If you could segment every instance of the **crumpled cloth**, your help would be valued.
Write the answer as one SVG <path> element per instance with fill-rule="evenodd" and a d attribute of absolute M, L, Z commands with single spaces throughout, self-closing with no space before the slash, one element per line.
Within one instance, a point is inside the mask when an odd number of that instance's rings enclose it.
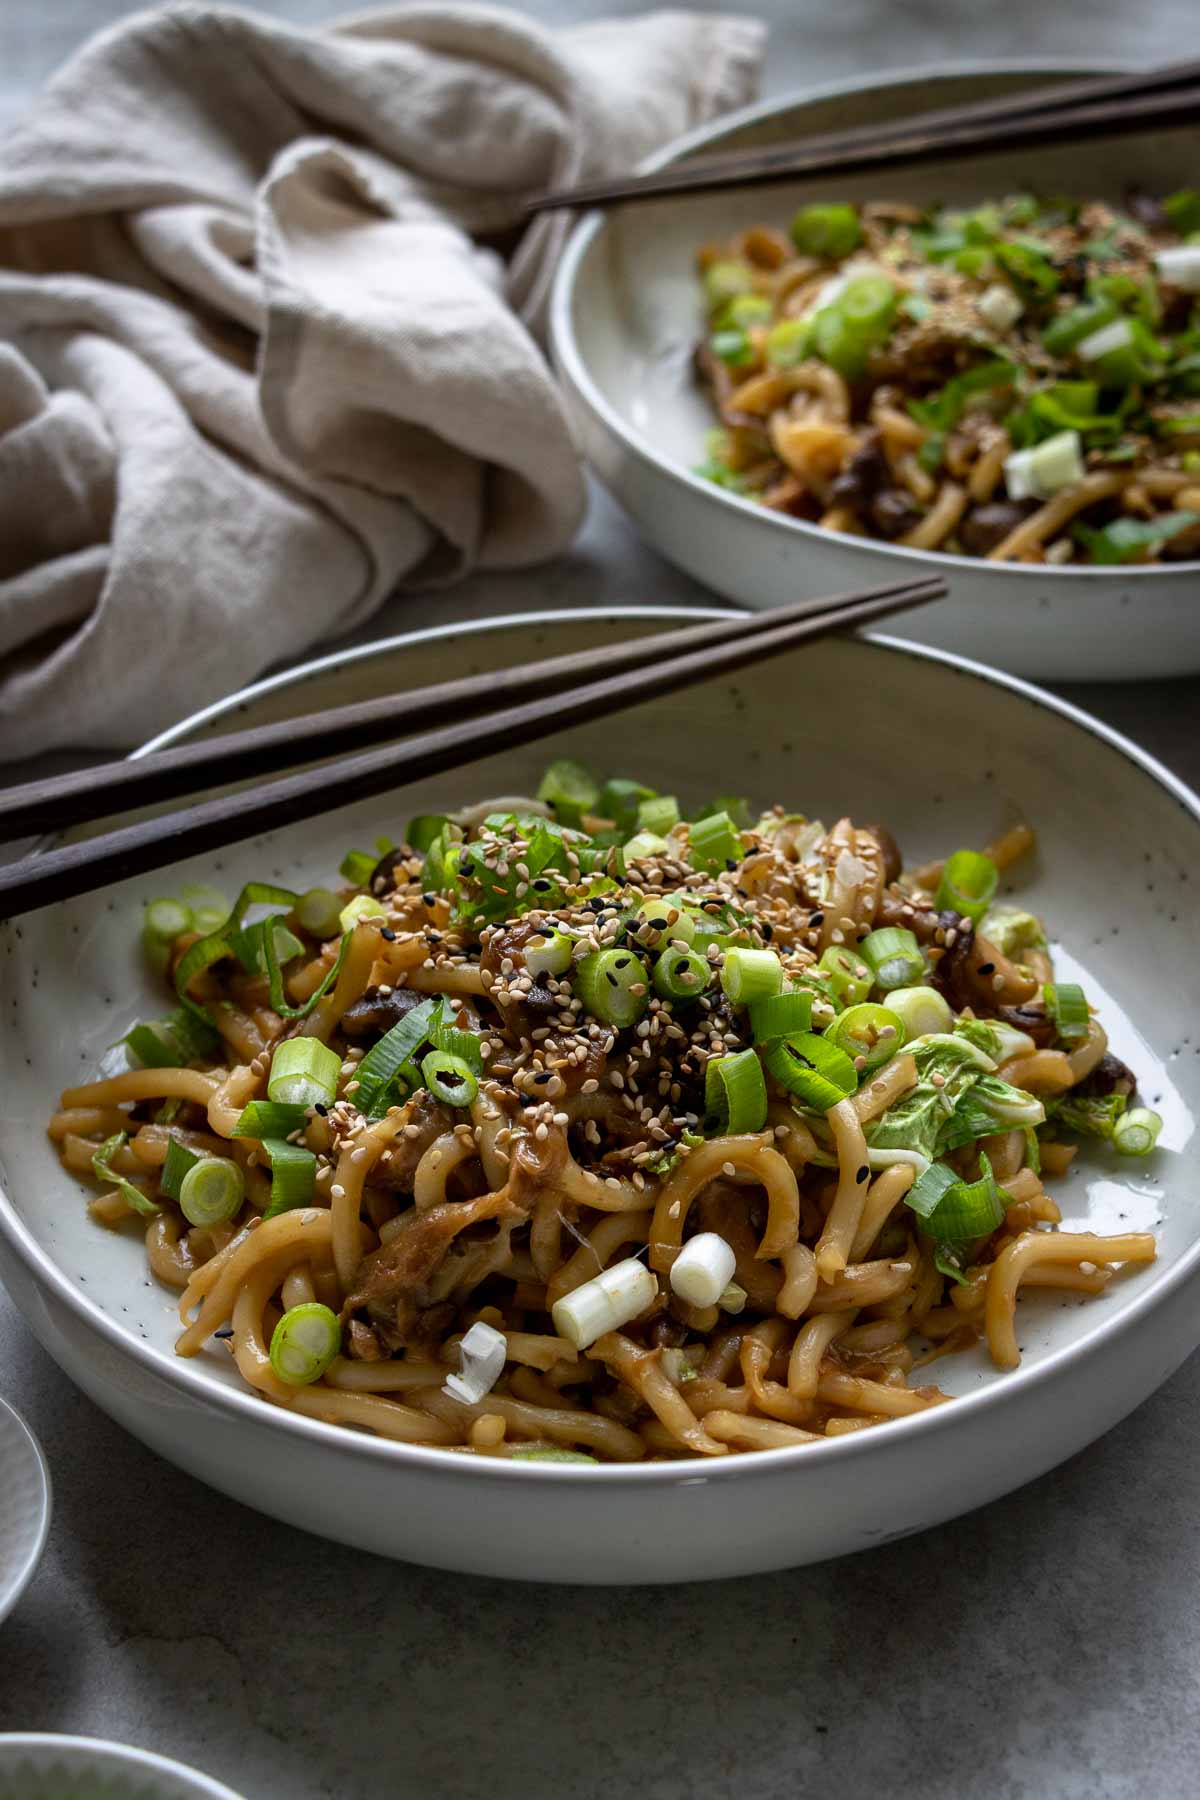
<path fill-rule="evenodd" d="M 325 638 L 361 624 L 399 584 L 430 587 L 477 569 L 533 564 L 566 546 L 582 517 L 584 484 L 555 386 L 534 337 L 568 219 L 549 216 L 520 233 L 520 201 L 545 186 L 630 168 L 658 145 L 755 92 L 763 30 L 753 19 L 665 12 L 553 31 L 498 7 L 415 4 L 362 14 L 321 31 L 300 30 L 239 10 L 186 5 L 136 16 L 91 41 L 51 82 L 27 118 L 0 145 L 0 759 L 60 746 L 125 747 Z"/>

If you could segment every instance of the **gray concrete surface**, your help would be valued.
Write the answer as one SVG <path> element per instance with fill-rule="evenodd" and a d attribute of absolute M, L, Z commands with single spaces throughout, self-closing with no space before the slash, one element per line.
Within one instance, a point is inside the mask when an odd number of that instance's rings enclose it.
<path fill-rule="evenodd" d="M 635 1591 L 521 1588 L 385 1563 L 283 1528 L 211 1492 L 142 1449 L 66 1383 L 0 1291 L 0 1388 L 42 1437 L 57 1489 L 57 1515 L 45 1564 L 0 1636 L 0 1727 L 109 1735 L 194 1762 L 253 1800 L 625 1800 L 803 1800 L 908 1800 L 1181 1800 L 1200 1791 L 1200 1593 L 1195 1526 L 1200 1425 L 1200 1360 L 1194 1359 L 1136 1414 L 1084 1454 L 1016 1495 L 918 1539 L 822 1567 L 718 1585 Z M 775 23 L 767 85 L 771 91 L 849 71 L 960 57 L 1072 51 L 1166 59 L 1187 53 L 1194 0 L 1063 5 L 846 0 L 833 7 L 765 0 Z M 706 596 L 644 549 L 600 495 L 573 552 L 550 569 L 476 582 L 434 602 L 395 603 L 369 633 L 519 607 L 651 598 L 686 603 Z M 0 0 L 0 124 L 84 33 L 133 10 L 111 0 Z M 1072 694 L 1200 784 L 1200 682 L 1072 690 Z M 614 7 L 542 2 L 528 9 L 547 17 L 582 17 Z M 311 21 L 326 10 L 312 0 L 282 0 L 268 10 Z"/>

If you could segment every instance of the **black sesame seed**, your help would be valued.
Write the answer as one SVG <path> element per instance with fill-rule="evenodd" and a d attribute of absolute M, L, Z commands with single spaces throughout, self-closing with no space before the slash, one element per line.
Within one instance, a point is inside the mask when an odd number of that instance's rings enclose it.
<path fill-rule="evenodd" d="M 213 1334 L 216 1338 L 224 1340 L 231 1339 L 234 1334 L 233 1327 L 227 1326 L 216 1330 Z"/>
<path fill-rule="evenodd" d="M 396 941 L 396 932 L 390 928 L 385 927 L 381 929 L 380 935 L 385 941 L 392 942 Z"/>
<path fill-rule="evenodd" d="M 810 915 L 809 924 L 811 928 L 817 928 L 824 924 L 824 914 L 821 912 L 815 912 Z"/>
<path fill-rule="evenodd" d="M 867 1181 L 870 1173 L 869 1166 L 863 1165 L 858 1170 L 856 1174 L 856 1183 L 861 1184 Z"/>
<path fill-rule="evenodd" d="M 983 976 L 991 975 L 995 969 L 995 964 L 991 961 L 978 965 L 977 973 Z"/>

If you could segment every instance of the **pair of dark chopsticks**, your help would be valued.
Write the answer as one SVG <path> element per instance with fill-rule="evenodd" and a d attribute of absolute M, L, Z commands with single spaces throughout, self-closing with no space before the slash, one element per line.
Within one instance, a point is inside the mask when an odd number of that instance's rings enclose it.
<path fill-rule="evenodd" d="M 647 174 L 598 180 L 536 196 L 526 207 L 530 215 L 553 209 L 603 205 L 734 186 L 764 184 L 810 176 L 855 173 L 873 169 L 946 160 L 966 154 L 1120 135 L 1149 127 L 1194 123 L 1200 115 L 1200 62 L 1192 61 L 1129 74 L 1102 76 L 1043 86 L 995 99 L 944 108 L 873 126 L 812 136 L 798 143 L 717 154 L 684 161 Z"/>
<path fill-rule="evenodd" d="M 338 759 L 0 867 L 0 918 L 11 917 L 307 817 L 329 811 L 573 725 L 580 725 L 824 636 L 945 597 L 943 580 L 922 577 L 841 596 L 810 600 L 766 614 L 725 619 L 603 649 L 594 649 L 255 728 L 147 756 L 0 791 L 0 840 L 96 819 L 337 755 Z"/>

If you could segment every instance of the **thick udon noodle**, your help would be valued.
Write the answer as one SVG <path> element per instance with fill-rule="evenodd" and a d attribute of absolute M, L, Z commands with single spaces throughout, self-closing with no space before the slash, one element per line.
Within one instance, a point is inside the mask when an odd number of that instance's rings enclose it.
<path fill-rule="evenodd" d="M 823 1119 L 804 1119 L 776 1093 L 765 1129 L 682 1143 L 657 1122 L 679 1104 L 671 1069 L 735 1044 L 735 1020 L 716 1006 L 705 1029 L 685 1034 L 661 1005 L 645 1033 L 579 1029 L 579 1012 L 530 1013 L 517 933 L 502 924 L 489 939 L 450 927 L 446 900 L 422 891 L 420 858 L 397 862 L 385 919 L 357 923 L 335 984 L 304 1021 L 288 1026 L 270 1009 L 266 980 L 222 963 L 194 985 L 220 1020 L 226 1052 L 206 1066 L 133 1070 L 67 1090 L 49 1128 L 67 1167 L 86 1176 L 99 1143 L 117 1129 L 131 1134 L 111 1168 L 152 1198 L 170 1141 L 235 1157 L 247 1175 L 246 1205 L 231 1223 L 194 1228 L 166 1201 L 145 1227 L 118 1191 L 101 1192 L 91 1211 L 105 1226 L 139 1225 L 153 1277 L 179 1291 L 179 1355 L 231 1354 L 242 1380 L 267 1403 L 404 1442 L 501 1457 L 527 1446 L 563 1447 L 613 1461 L 700 1456 L 803 1445 L 933 1408 L 946 1398 L 923 1374 L 935 1359 L 983 1338 L 1000 1367 L 1017 1364 L 1014 1316 L 1020 1288 L 1100 1293 L 1120 1263 L 1152 1259 L 1152 1237 L 1056 1233 L 1060 1210 L 1027 1160 L 1027 1137 L 1011 1130 L 986 1141 L 1008 1208 L 961 1284 L 945 1279 L 905 1203 L 915 1170 L 901 1162 L 869 1171 L 864 1129 L 916 1081 L 913 1057 L 900 1054 Z M 745 859 L 707 886 L 748 906 L 795 976 L 828 941 L 854 942 L 871 925 L 906 920 L 922 931 L 932 963 L 948 970 L 947 934 L 918 882 L 889 880 L 887 834 L 842 820 L 802 862 L 789 827 L 745 842 Z M 466 1113 L 415 1096 L 370 1121 L 352 1103 L 362 1037 L 353 1009 L 388 1004 L 400 988 L 447 996 L 490 1035 L 490 1064 Z M 264 1219 L 270 1186 L 258 1145 L 230 1134 L 247 1101 L 265 1096 L 274 1048 L 300 1031 L 342 1052 L 338 1102 L 304 1133 L 317 1158 L 313 1204 Z M 660 1280 L 658 1298 L 645 1314 L 578 1350 L 555 1332 L 548 1313 L 558 1299 L 627 1256 L 642 1255 Z M 316 1384 L 292 1387 L 273 1372 L 268 1346 L 283 1311 L 314 1299 L 342 1314 L 345 1348 Z M 739 1315 L 679 1301 L 667 1279 L 684 1241 L 695 1229 L 718 1232 L 732 1248 L 746 1305 Z M 977 938 L 957 959 L 958 998 L 981 1015 L 1030 1002 L 1036 977 Z M 478 1319 L 503 1333 L 508 1361 L 494 1389 L 473 1405 L 447 1391 L 463 1332 Z M 1006 1076 L 1046 1093 L 1088 1078 L 1106 1051 L 1099 1022 L 1072 1054 L 1041 1048 Z M 332 939 L 292 966 L 287 986 L 293 1002 L 313 993 L 335 957 Z M 680 861 L 637 868 L 643 895 L 694 879 Z M 1001 861 L 1027 847 L 1028 832 L 991 847 Z M 677 1154 L 664 1174 L 649 1167 L 668 1136 Z M 1046 1163 L 1065 1170 L 1073 1151 L 1050 1142 Z M 179 1103 L 168 1123 L 154 1120 L 163 1102 Z"/>

